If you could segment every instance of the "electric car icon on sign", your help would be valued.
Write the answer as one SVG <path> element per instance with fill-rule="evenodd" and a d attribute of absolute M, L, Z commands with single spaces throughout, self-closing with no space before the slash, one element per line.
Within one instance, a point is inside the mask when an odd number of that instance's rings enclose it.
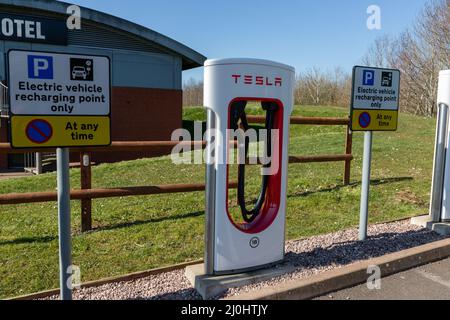
<path fill-rule="evenodd" d="M 72 73 L 72 78 L 75 79 L 81 79 L 86 80 L 87 76 L 87 72 L 85 68 L 80 66 L 77 66 L 73 68 Z"/>
<path fill-rule="evenodd" d="M 393 77 L 393 73 L 391 72 L 382 72 L 382 79 L 381 86 L 386 87 L 392 87 Z"/>
<path fill-rule="evenodd" d="M 94 79 L 94 64 L 92 59 L 76 58 L 70 58 L 70 76 L 71 80 L 76 81 L 93 81 Z"/>

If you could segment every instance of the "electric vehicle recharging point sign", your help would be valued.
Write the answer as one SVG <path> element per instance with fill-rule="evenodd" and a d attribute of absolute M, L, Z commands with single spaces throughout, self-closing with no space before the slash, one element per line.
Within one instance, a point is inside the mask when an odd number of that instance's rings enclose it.
<path fill-rule="evenodd" d="M 10 50 L 8 54 L 9 88 L 11 116 L 10 135 L 12 148 L 30 148 L 108 146 L 111 142 L 110 107 L 110 90 L 111 85 L 110 74 L 110 62 L 109 57 L 14 50 Z"/>
<path fill-rule="evenodd" d="M 369 67 L 355 66 L 353 69 L 353 79 L 351 109 L 351 131 L 396 131 L 398 122 L 399 99 L 400 91 L 400 71 L 395 69 L 385 69 Z"/>

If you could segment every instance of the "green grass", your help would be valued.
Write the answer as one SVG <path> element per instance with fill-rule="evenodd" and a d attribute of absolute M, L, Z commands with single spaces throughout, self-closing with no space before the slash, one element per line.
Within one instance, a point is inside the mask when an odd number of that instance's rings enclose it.
<path fill-rule="evenodd" d="M 80 233 L 79 201 L 72 201 L 73 262 L 81 268 L 82 282 L 201 258 L 203 253 L 204 196 L 202 192 L 183 194 L 116 198 L 93 201 L 93 222 L 95 231 L 84 234 Z M 374 133 L 372 176 L 374 183 L 371 188 L 370 201 L 370 222 L 374 223 L 417 215 L 427 212 L 432 166 L 435 120 L 401 114 L 398 132 L 384 133 Z M 55 203 L 0 206 L 0 298 L 14 296 L 58 287 L 58 259 L 57 212 Z M 355 133 L 353 151 L 355 158 L 352 164 L 351 186 L 342 186 L 343 163 L 313 164 L 294 164 L 289 166 L 287 233 L 289 239 L 331 232 L 358 224 L 363 133 Z M 93 187 L 111 187 L 177 183 L 204 182 L 204 167 L 200 165 L 173 166 L 169 157 L 145 159 L 114 164 L 106 164 L 93 168 Z M 291 131 L 290 155 L 305 155 L 343 153 L 345 138 L 343 127 L 292 125 Z M 0 193 L 46 191 L 56 190 L 56 175 L 52 173 L 41 176 L 0 181 Z M 295 107 L 294 115 L 315 116 L 346 116 L 349 110 L 332 107 L 303 107 Z M 194 120 L 204 120 L 205 114 L 201 108 L 184 108 L 185 125 Z M 253 167 L 248 170 L 248 191 L 254 193 L 258 191 L 260 178 Z M 79 170 L 73 169 L 71 173 L 72 188 L 79 188 Z M 257 109 L 250 107 L 253 114 Z"/>

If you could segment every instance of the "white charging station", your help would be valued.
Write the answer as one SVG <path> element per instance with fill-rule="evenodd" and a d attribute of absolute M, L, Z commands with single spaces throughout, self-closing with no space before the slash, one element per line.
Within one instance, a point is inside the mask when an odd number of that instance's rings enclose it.
<path fill-rule="evenodd" d="M 254 59 L 218 59 L 206 61 L 204 75 L 204 105 L 208 112 L 208 132 L 216 132 L 207 136 L 210 143 L 208 149 L 215 152 L 207 152 L 206 223 L 205 273 L 210 275 L 229 274 L 261 268 L 275 263 L 284 259 L 286 204 L 289 134 L 289 121 L 293 106 L 293 97 L 295 74 L 295 69 L 286 65 L 270 61 Z M 266 147 L 272 149 L 270 166 L 276 164 L 275 169 L 268 175 L 262 176 L 262 185 L 260 195 L 254 208 L 249 210 L 244 196 L 245 174 L 245 164 L 239 166 L 238 200 L 243 220 L 237 223 L 231 216 L 229 208 L 230 161 L 230 130 L 236 129 L 238 125 L 248 127 L 245 112 L 247 103 L 258 103 L 266 113 L 266 128 L 268 132 L 277 132 L 277 139 L 266 140 Z"/>
<path fill-rule="evenodd" d="M 450 234 L 450 150 L 449 152 L 450 140 L 449 111 L 450 101 L 450 70 L 444 70 L 439 73 L 439 78 L 437 104 L 437 120 L 432 182 L 430 205 L 430 214 L 426 217 L 413 218 L 413 223 L 423 225 L 441 234 L 445 235 Z"/>
<path fill-rule="evenodd" d="M 450 105 L 450 70 L 445 70 L 440 72 L 439 76 L 438 95 L 437 102 L 440 109 L 440 112 L 444 112 L 443 108 L 445 111 L 446 121 L 445 148 L 444 155 L 445 159 L 444 164 L 444 174 L 442 194 L 442 205 L 440 217 L 440 222 L 450 222 L 450 153 L 449 149 L 450 143 L 450 128 L 448 124 L 449 120 L 448 121 L 449 114 L 448 109 Z"/>

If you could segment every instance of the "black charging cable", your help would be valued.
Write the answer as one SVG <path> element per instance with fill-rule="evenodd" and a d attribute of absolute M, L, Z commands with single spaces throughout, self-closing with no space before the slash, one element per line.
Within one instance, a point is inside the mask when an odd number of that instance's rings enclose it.
<path fill-rule="evenodd" d="M 246 206 L 245 195 L 245 162 L 238 165 L 238 201 L 244 221 L 251 224 L 259 215 L 264 204 L 267 192 L 269 179 L 269 175 L 263 175 L 260 192 L 256 203 L 252 209 L 248 210 Z M 278 107 L 278 105 L 274 102 L 262 102 L 262 107 L 266 114 L 265 129 L 267 130 L 266 143 L 266 154 L 269 159 L 271 158 L 272 144 L 272 135 L 271 135 L 274 125 L 274 121 L 275 113 Z M 245 111 L 247 101 L 236 101 L 231 108 L 231 128 L 235 130 L 239 128 L 238 124 L 240 120 L 244 134 L 249 128 L 249 127 Z M 247 136 L 245 138 L 245 161 L 248 159 L 249 140 Z M 270 168 L 271 164 L 271 159 L 268 163 L 263 165 L 264 168 Z"/>

